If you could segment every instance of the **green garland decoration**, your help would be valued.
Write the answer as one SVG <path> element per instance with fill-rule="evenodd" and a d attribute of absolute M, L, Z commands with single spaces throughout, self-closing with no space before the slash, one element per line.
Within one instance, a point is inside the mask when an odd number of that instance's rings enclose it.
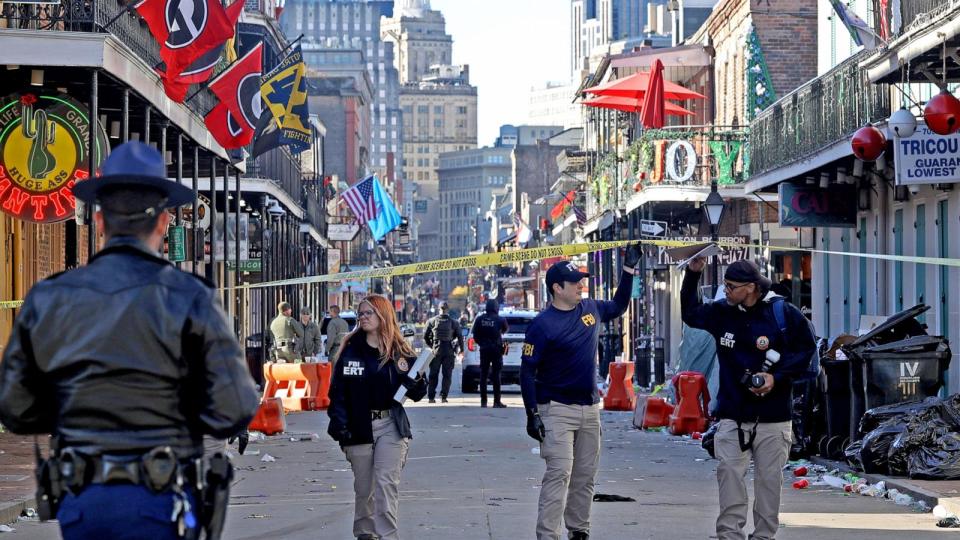
<path fill-rule="evenodd" d="M 755 28 L 751 27 L 746 36 L 746 106 L 745 117 L 748 122 L 754 118 L 762 111 L 774 103 L 777 99 L 773 84 Z"/>

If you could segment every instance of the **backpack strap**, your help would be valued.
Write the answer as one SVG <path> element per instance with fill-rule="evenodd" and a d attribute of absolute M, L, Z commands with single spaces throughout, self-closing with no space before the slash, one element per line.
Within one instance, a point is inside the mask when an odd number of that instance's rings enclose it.
<path fill-rule="evenodd" d="M 774 317 L 778 327 L 785 340 L 787 336 L 787 327 L 785 311 L 785 307 L 784 305 L 786 301 L 781 297 L 773 299 L 772 304 Z"/>

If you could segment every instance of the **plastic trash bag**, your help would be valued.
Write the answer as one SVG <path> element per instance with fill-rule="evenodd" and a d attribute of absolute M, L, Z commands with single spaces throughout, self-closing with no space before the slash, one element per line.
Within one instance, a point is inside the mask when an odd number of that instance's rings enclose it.
<path fill-rule="evenodd" d="M 909 458 L 912 453 L 923 447 L 936 448 L 938 439 L 945 434 L 950 432 L 954 429 L 941 418 L 938 411 L 929 409 L 909 417 L 904 431 L 895 437 L 888 452 L 888 474 L 898 476 L 905 476 L 909 474 Z"/>
<path fill-rule="evenodd" d="M 874 430 L 881 424 L 895 417 L 906 415 L 911 415 L 933 409 L 940 411 L 942 407 L 942 402 L 939 398 L 934 396 L 921 400 L 914 400 L 876 407 L 868 410 L 864 413 L 859 425 L 859 434 L 862 436 Z M 960 410 L 958 410 L 958 419 L 960 419 Z"/>
<path fill-rule="evenodd" d="M 895 439 L 907 429 L 906 416 L 899 416 L 888 420 L 870 432 L 859 442 L 861 446 L 858 456 L 858 464 L 860 469 L 867 473 L 888 474 L 888 457 L 890 449 Z"/>
<path fill-rule="evenodd" d="M 907 459 L 907 464 L 910 478 L 917 479 L 944 480 L 960 479 L 960 434 L 953 432 L 941 434 L 932 444 L 921 446 L 910 453 Z"/>

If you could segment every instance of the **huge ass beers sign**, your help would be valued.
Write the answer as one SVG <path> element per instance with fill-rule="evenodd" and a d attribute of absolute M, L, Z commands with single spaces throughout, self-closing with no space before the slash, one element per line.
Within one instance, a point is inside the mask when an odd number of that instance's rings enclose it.
<path fill-rule="evenodd" d="M 26 92 L 13 94 L 0 99 L 0 210 L 19 219 L 41 223 L 62 221 L 73 216 L 76 204 L 72 192 L 73 184 L 89 177 L 89 117 L 86 107 L 62 93 L 47 94 Z M 94 159 L 98 167 L 109 147 L 105 132 L 98 122 Z"/>

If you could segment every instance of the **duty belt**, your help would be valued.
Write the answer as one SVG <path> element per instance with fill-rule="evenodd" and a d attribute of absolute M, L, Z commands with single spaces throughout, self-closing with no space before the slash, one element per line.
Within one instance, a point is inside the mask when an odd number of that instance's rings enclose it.
<path fill-rule="evenodd" d="M 391 417 L 391 412 L 388 408 L 384 410 L 371 410 L 371 419 L 374 420 L 386 419 Z"/>
<path fill-rule="evenodd" d="M 182 483 L 192 485 L 198 489 L 202 489 L 200 460 L 190 461 L 179 461 L 171 447 L 158 447 L 145 454 L 131 456 L 109 455 L 87 455 L 68 448 L 60 452 L 58 459 L 60 476 L 63 488 L 77 494 L 90 484 L 100 484 L 123 483 L 146 486 L 155 493 L 163 492 L 171 488 L 177 482 L 178 476 Z"/>
<path fill-rule="evenodd" d="M 291 346 L 296 344 L 296 340 L 293 338 L 290 338 L 286 339 L 281 339 L 277 340 L 277 347 L 280 348 L 288 346 Z"/>

